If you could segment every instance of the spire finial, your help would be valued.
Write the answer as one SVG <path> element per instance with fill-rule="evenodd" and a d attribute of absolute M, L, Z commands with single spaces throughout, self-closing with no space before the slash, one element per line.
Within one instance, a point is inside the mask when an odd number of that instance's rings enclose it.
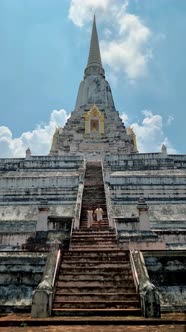
<path fill-rule="evenodd" d="M 98 65 L 102 67 L 101 57 L 100 52 L 98 36 L 97 32 L 96 21 L 95 12 L 94 14 L 93 23 L 91 39 L 90 46 L 88 61 L 87 67 L 93 64 L 96 65 Z"/>
<path fill-rule="evenodd" d="M 104 76 L 104 71 L 102 67 L 101 57 L 100 52 L 98 36 L 97 32 L 96 21 L 96 17 L 94 12 L 92 31 L 89 53 L 88 61 L 87 66 L 85 70 L 85 75 L 90 74 L 91 71 L 92 75 L 94 73 L 90 70 L 92 66 L 93 67 L 99 68 L 99 72 Z M 98 69 L 97 70 L 98 72 Z"/>

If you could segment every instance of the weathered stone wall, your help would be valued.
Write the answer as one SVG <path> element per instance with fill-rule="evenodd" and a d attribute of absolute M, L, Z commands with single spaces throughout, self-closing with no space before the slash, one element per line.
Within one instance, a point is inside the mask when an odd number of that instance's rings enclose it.
<path fill-rule="evenodd" d="M 4 206 L 18 204 L 30 204 L 39 202 L 41 198 L 47 199 L 50 204 L 56 204 L 58 201 L 58 204 L 68 204 L 68 202 L 73 203 L 76 201 L 77 189 L 78 189 L 79 177 L 78 173 L 73 172 L 69 173 L 57 172 L 49 172 L 47 173 L 42 171 L 38 173 L 29 172 L 29 174 L 24 172 L 19 173 L 15 172 L 8 173 L 10 174 L 2 175 L 0 173 L 0 205 Z"/>
<path fill-rule="evenodd" d="M 27 242 L 27 238 L 34 237 L 37 227 L 37 223 L 39 215 L 38 205 L 31 205 L 27 206 L 23 205 L 10 206 L 6 207 L 0 206 L 0 250 L 10 250 L 10 248 L 14 249 L 19 245 L 20 247 Z M 75 204 L 73 205 L 62 205 L 60 206 L 56 205 L 50 206 L 49 215 L 46 221 L 46 226 L 48 230 L 55 232 L 60 230 L 63 235 L 66 227 L 66 219 L 70 220 L 70 224 L 74 216 L 74 212 Z"/>
<path fill-rule="evenodd" d="M 17 251 L 15 252 L 0 252 L 0 308 L 3 312 L 12 310 L 16 311 L 21 309 L 26 310 L 30 310 L 32 295 L 33 291 L 41 280 L 45 265 L 47 256 L 46 253 L 32 253 Z"/>
<path fill-rule="evenodd" d="M 186 204 L 179 204 L 177 203 L 173 204 L 172 202 L 164 204 L 159 204 L 158 202 L 155 204 L 150 203 L 148 204 L 149 208 L 149 217 L 151 224 L 153 228 L 168 228 L 166 227 L 173 228 L 185 228 L 186 230 Z M 112 208 L 113 214 L 116 218 L 138 218 L 138 216 L 137 203 L 129 204 L 124 203 L 122 204 L 116 205 L 112 204 Z"/>
<path fill-rule="evenodd" d="M 186 167 L 186 155 L 166 155 L 166 156 L 162 153 L 146 153 L 128 154 L 124 154 L 121 152 L 122 153 L 113 155 L 115 154 L 105 156 L 105 164 L 111 168 L 111 171 L 115 171 L 134 170 L 148 170 L 153 169 L 151 170 L 162 169 L 185 169 Z"/>
<path fill-rule="evenodd" d="M 109 210 L 113 218 L 118 220 L 125 219 L 124 221 L 117 223 L 119 231 L 137 231 L 139 228 L 139 222 L 134 222 L 139 216 L 137 205 L 138 199 L 142 194 L 145 199 L 149 208 L 148 212 L 151 228 L 153 231 L 157 232 L 162 242 L 172 245 L 172 244 L 185 243 L 186 229 L 186 156 L 182 155 L 177 156 L 169 155 L 166 157 L 161 153 L 150 154 L 121 154 L 106 156 L 103 165 L 105 182 L 108 188 L 109 201 L 110 203 Z M 23 239 L 28 232 L 28 237 L 33 232 L 39 216 L 38 207 L 42 199 L 46 200 L 49 208 L 48 216 L 73 218 L 74 214 L 78 190 L 81 179 L 81 168 L 84 163 L 82 156 L 68 155 L 61 157 L 31 157 L 28 159 L 0 159 L 0 218 L 2 238 L 3 243 L 8 244 L 10 237 L 7 237 L 12 233 L 13 244 L 20 235 L 15 233 L 20 229 L 20 233 L 24 234 Z M 170 229 L 178 233 L 169 233 L 162 232 L 166 229 Z M 131 219 L 131 222 L 124 222 L 127 219 Z M 49 229 L 53 230 L 50 225 Z"/>
<path fill-rule="evenodd" d="M 73 218 L 76 202 L 78 189 L 81 178 L 81 169 L 84 162 L 82 156 L 76 156 L 72 155 L 61 157 L 50 157 L 46 156 L 40 157 L 30 157 L 27 159 L 0 159 L 0 241 L 1 249 L 11 247 L 24 244 L 28 238 L 33 237 L 38 227 L 38 222 L 41 218 L 39 211 L 40 204 L 44 201 L 47 205 L 48 212 L 44 221 L 44 230 L 55 230 L 55 223 L 51 222 L 52 218 Z"/>
<path fill-rule="evenodd" d="M 159 235 L 159 241 L 168 245 L 176 245 L 181 244 L 186 246 L 186 159 L 186 155 L 167 155 L 163 153 L 133 154 L 127 154 L 109 155 L 105 157 L 104 164 L 105 180 L 109 189 L 109 193 L 111 205 L 112 215 L 115 219 L 117 223 L 118 232 L 136 232 L 140 230 L 139 213 L 137 206 L 139 198 L 143 197 L 148 205 L 148 214 L 151 230 Z M 171 232 L 165 232 L 165 230 L 171 230 Z M 160 246 L 155 249 L 162 248 L 159 242 Z"/>
<path fill-rule="evenodd" d="M 28 159 L 22 158 L 0 158 L 0 171 L 16 171 L 25 170 L 29 171 L 38 170 L 43 170 L 50 171 L 53 169 L 63 170 L 64 172 L 70 170 L 78 169 L 82 163 L 83 159 L 82 156 L 73 155 L 67 156 L 67 155 L 62 157 L 60 156 L 51 157 L 53 156 L 32 156 Z"/>
<path fill-rule="evenodd" d="M 145 263 L 146 265 L 151 282 L 158 288 L 160 295 L 161 306 L 161 310 L 167 311 L 183 310 L 183 312 L 186 308 L 186 251 L 159 251 L 152 252 L 144 252 Z"/>
<path fill-rule="evenodd" d="M 111 195 L 112 199 L 115 204 L 120 204 L 121 202 L 127 204 L 131 204 L 139 199 L 140 195 L 144 195 L 146 200 L 150 203 L 158 203 L 177 202 L 181 203 L 185 202 L 186 198 L 185 185 L 186 187 L 186 172 L 182 170 L 177 171 L 173 170 L 167 175 L 167 171 L 157 170 L 150 170 L 148 171 L 130 171 L 112 172 L 110 175 L 110 185 Z"/>

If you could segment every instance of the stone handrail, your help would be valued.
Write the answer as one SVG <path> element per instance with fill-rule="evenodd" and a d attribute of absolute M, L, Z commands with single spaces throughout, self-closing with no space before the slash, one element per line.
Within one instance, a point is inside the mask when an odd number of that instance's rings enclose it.
<path fill-rule="evenodd" d="M 117 235 L 117 230 L 115 222 L 113 219 L 111 211 L 111 203 L 110 192 L 108 184 L 106 184 L 104 170 L 103 163 L 103 159 L 101 162 L 102 170 L 102 172 L 104 187 L 106 202 L 107 214 L 109 223 L 109 227 L 114 228 L 115 228 L 116 232 Z"/>
<path fill-rule="evenodd" d="M 86 167 L 86 162 L 85 159 L 82 167 L 81 167 L 79 171 L 80 171 L 79 180 L 79 185 L 77 197 L 75 209 L 74 219 L 73 224 L 73 228 L 75 229 L 79 229 L 80 224 L 81 210 L 83 194 L 84 187 L 84 183 Z"/>
<path fill-rule="evenodd" d="M 112 220 L 114 227 L 117 240 L 117 243 L 119 243 L 118 231 L 117 227 L 116 220 L 115 218 L 112 218 Z"/>
<path fill-rule="evenodd" d="M 31 316 L 34 318 L 42 318 L 51 316 L 54 287 L 56 275 L 60 264 L 61 259 L 61 255 L 60 250 L 52 250 L 48 255 L 46 264 L 42 279 L 38 286 L 37 287 L 34 291 L 32 297 L 32 301 Z"/>
<path fill-rule="evenodd" d="M 139 282 L 138 275 L 136 270 L 136 266 L 135 265 L 133 255 L 131 250 L 130 253 L 130 261 L 132 272 L 135 285 L 137 293 L 139 293 Z"/>
<path fill-rule="evenodd" d="M 161 313 L 160 312 L 160 300 L 158 291 L 156 287 L 151 283 L 145 264 L 143 256 L 141 252 L 137 250 L 134 250 L 130 251 L 130 258 L 132 269 L 134 279 L 136 287 L 138 283 L 138 288 L 140 299 L 142 312 L 144 317 L 160 317 Z"/>
<path fill-rule="evenodd" d="M 62 251 L 58 250 L 56 262 L 55 268 L 53 276 L 52 285 L 52 287 L 54 287 L 57 273 L 59 268 L 59 265 L 61 261 L 61 252 Z"/>
<path fill-rule="evenodd" d="M 71 225 L 70 237 L 70 241 L 69 248 L 71 246 L 72 236 L 73 231 L 75 222 L 75 220 L 73 217 Z"/>

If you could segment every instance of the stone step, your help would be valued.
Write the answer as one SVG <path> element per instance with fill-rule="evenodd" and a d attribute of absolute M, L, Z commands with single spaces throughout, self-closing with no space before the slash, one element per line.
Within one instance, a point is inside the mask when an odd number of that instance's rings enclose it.
<path fill-rule="evenodd" d="M 96 192 L 96 188 L 97 190 L 97 192 L 104 192 L 104 184 L 101 178 L 98 178 L 96 182 L 94 181 L 96 180 L 92 180 L 90 176 L 89 178 L 85 178 L 84 186 L 85 192 L 90 189 L 91 191 Z"/>
<path fill-rule="evenodd" d="M 113 288 L 111 287 L 117 286 L 124 287 L 124 289 L 125 291 L 127 287 L 133 287 L 134 283 L 131 275 L 131 278 L 127 277 L 126 279 L 122 278 L 119 278 L 121 279 L 116 281 L 112 280 L 108 280 L 104 278 L 99 280 L 92 280 L 90 276 L 90 278 L 86 280 L 82 278 L 71 280 L 59 280 L 57 283 L 57 287 L 63 288 L 70 287 L 82 288 L 84 287 L 86 288 L 90 286 L 93 287 L 97 288 L 97 287 L 101 288 L 102 287 L 108 287 Z M 71 277 L 69 278 L 72 278 L 72 274 Z"/>
<path fill-rule="evenodd" d="M 103 226 L 106 227 L 109 225 L 109 221 L 107 220 L 102 220 L 99 222 L 96 220 L 95 219 L 92 223 L 91 227 L 90 228 L 92 229 L 96 226 L 100 226 L 100 224 L 103 228 Z M 82 225 L 87 228 L 88 221 L 86 215 L 85 218 L 80 217 L 82 218 L 80 220 L 80 224 L 82 227 Z"/>
<path fill-rule="evenodd" d="M 99 271 L 102 269 L 121 269 L 119 270 L 125 269 L 125 271 L 128 270 L 132 269 L 131 268 L 130 264 L 126 262 L 109 262 L 111 261 L 103 262 L 96 261 L 88 262 L 80 262 L 71 260 L 67 262 L 62 262 L 61 266 L 61 270 L 63 273 L 63 269 L 72 268 L 73 270 L 76 269 L 95 269 L 99 269 Z"/>
<path fill-rule="evenodd" d="M 81 214 L 81 218 L 80 221 L 83 222 L 87 222 L 87 213 L 83 214 Z M 107 224 L 108 222 L 107 214 L 105 214 L 102 219 L 101 222 L 103 224 Z M 94 217 L 93 224 L 97 223 L 96 217 L 95 219 Z"/>
<path fill-rule="evenodd" d="M 72 238 L 86 238 L 84 239 L 93 238 L 101 238 L 116 239 L 116 236 L 114 232 L 112 233 L 108 232 L 110 231 L 105 231 L 89 228 L 89 229 L 81 231 L 80 229 L 79 233 L 72 234 Z"/>
<path fill-rule="evenodd" d="M 111 248 L 109 251 L 109 248 L 103 249 L 101 249 L 97 248 L 97 251 L 99 255 L 106 255 L 108 256 L 110 254 L 116 255 L 117 254 L 122 256 L 123 255 L 129 258 L 129 252 L 125 250 L 122 248 L 120 248 L 117 244 L 115 247 L 115 251 L 113 252 Z M 72 254 L 72 252 L 68 250 L 69 251 L 64 251 L 63 254 L 66 255 L 75 255 L 77 252 L 77 255 L 79 255 L 79 251 L 78 250 L 74 250 Z M 96 256 L 95 251 L 90 248 L 89 252 L 90 256 Z M 88 251 L 87 250 L 84 254 L 84 255 L 88 255 Z M 82 253 L 83 255 L 83 250 Z"/>
<path fill-rule="evenodd" d="M 87 215 L 87 210 L 91 210 L 90 209 L 94 211 L 95 211 L 96 208 L 98 204 L 100 205 L 100 206 L 103 210 L 103 217 L 105 218 L 107 217 L 106 204 L 101 203 L 99 199 L 98 202 L 99 200 L 99 203 L 95 203 L 94 204 L 92 200 L 88 199 L 87 198 L 88 204 L 88 206 L 83 205 L 85 204 L 82 205 L 81 216 L 86 217 Z M 95 198 L 94 201 L 95 202 Z"/>
<path fill-rule="evenodd" d="M 106 202 L 105 193 L 103 192 L 91 192 L 91 190 L 84 192 L 82 203 L 82 207 L 90 207 L 90 206 L 94 207 L 95 210 L 97 206 L 98 205 L 105 207 L 106 206 Z"/>
<path fill-rule="evenodd" d="M 105 200 L 105 196 L 104 187 L 102 186 L 100 187 L 96 190 L 96 188 L 95 188 L 93 183 L 89 182 L 88 184 L 85 182 L 83 194 L 83 201 L 84 203 L 84 198 L 89 198 L 92 203 L 93 201 L 92 197 L 93 198 L 100 198 L 104 201 Z M 95 189 L 93 189 L 94 187 Z"/>
<path fill-rule="evenodd" d="M 113 268 L 113 270 L 105 269 L 104 268 L 98 271 L 94 268 L 86 269 L 78 269 L 76 268 L 71 271 L 70 268 L 62 268 L 60 271 L 61 273 L 58 278 L 59 281 L 64 280 L 68 281 L 68 277 L 70 281 L 74 279 L 73 278 L 77 280 L 87 280 L 91 282 L 98 281 L 102 281 L 100 282 L 107 281 L 113 281 L 111 282 L 115 283 L 118 281 L 123 281 L 124 283 L 127 281 L 133 280 L 132 271 L 128 268 L 125 269 L 127 270 L 116 269 L 118 268 Z"/>
<path fill-rule="evenodd" d="M 137 308 L 130 308 L 120 309 L 116 308 L 102 309 L 97 309 L 99 308 L 93 309 L 67 309 L 63 308 L 63 309 L 58 308 L 52 310 L 52 315 L 57 316 L 77 316 L 82 317 L 105 316 L 105 317 L 112 316 L 118 317 L 121 316 L 141 316 L 141 309 Z"/>
<path fill-rule="evenodd" d="M 86 213 L 81 213 L 81 221 L 87 221 L 87 211 L 84 212 Z M 104 222 L 107 223 L 108 222 L 107 213 L 106 213 L 102 215 L 104 216 L 103 217 L 101 221 L 103 224 Z M 94 223 L 97 222 L 96 217 L 94 217 L 94 222 L 93 220 Z"/>
<path fill-rule="evenodd" d="M 63 253 L 63 259 L 66 258 L 73 257 L 73 258 L 77 257 L 79 259 L 83 259 L 85 258 L 89 260 L 90 259 L 108 259 L 106 258 L 115 259 L 120 259 L 129 261 L 129 257 L 128 253 L 121 251 L 119 249 L 115 251 L 97 251 L 99 252 L 91 251 L 81 251 L 83 252 L 75 251 L 70 251 Z"/>
<path fill-rule="evenodd" d="M 86 193 L 86 190 L 90 188 L 90 190 L 99 192 L 104 192 L 104 186 L 103 179 L 101 178 L 96 179 L 96 181 L 90 177 L 89 178 L 85 178 L 84 186 L 85 190 Z"/>
<path fill-rule="evenodd" d="M 87 216 L 87 210 L 93 210 L 93 212 L 95 211 L 98 205 L 100 205 L 100 206 L 103 210 L 103 215 L 106 219 L 107 214 L 106 205 L 105 201 L 104 203 L 100 198 L 95 199 L 95 198 L 88 198 L 84 200 L 82 204 L 81 215 L 82 216 Z"/>
<path fill-rule="evenodd" d="M 83 213 L 81 213 L 81 221 L 87 221 L 87 210 Z M 108 217 L 106 211 L 104 214 L 103 212 L 102 221 L 103 222 L 108 222 Z M 94 217 L 94 222 L 96 222 L 96 217 Z"/>
<path fill-rule="evenodd" d="M 103 245 L 106 246 L 115 245 L 117 244 L 117 240 L 106 241 L 105 239 L 90 239 L 84 240 L 72 239 L 71 244 L 71 245 L 88 246 L 92 245 L 103 246 Z"/>
<path fill-rule="evenodd" d="M 104 292 L 96 293 L 79 293 L 75 294 L 65 293 L 62 294 L 57 288 L 57 290 L 55 294 L 54 302 L 61 302 L 76 301 L 74 302 L 83 301 L 85 302 L 90 301 L 94 302 L 99 301 L 137 301 L 138 303 L 138 297 L 136 293 L 102 293 Z"/>
<path fill-rule="evenodd" d="M 96 231 L 94 232 L 103 231 L 109 231 L 110 228 L 109 225 L 105 226 L 97 226 L 97 225 L 93 227 L 88 228 L 87 225 L 81 225 L 80 223 L 80 230 L 83 231 Z"/>
<path fill-rule="evenodd" d="M 101 227 L 106 227 L 110 224 L 109 223 L 108 221 L 101 221 L 99 222 L 94 220 L 91 226 L 90 227 L 90 228 L 99 227 L 100 227 L 101 224 Z M 88 223 L 87 218 L 83 219 L 82 217 L 80 221 L 81 226 L 87 227 Z"/>
<path fill-rule="evenodd" d="M 96 170 L 96 172 L 91 171 L 85 174 L 85 183 L 88 185 L 90 183 L 94 184 L 94 187 L 101 187 L 103 185 L 103 181 L 102 174 L 99 170 Z"/>
<path fill-rule="evenodd" d="M 115 235 L 115 230 L 103 230 L 99 231 L 95 230 L 88 229 L 90 230 L 84 230 L 78 229 L 80 230 L 73 230 L 73 236 L 76 235 L 95 235 L 99 234 L 108 235 Z"/>
<path fill-rule="evenodd" d="M 88 202 L 87 206 L 88 204 L 89 206 L 89 202 L 93 203 L 94 207 L 97 204 L 105 204 L 106 202 L 104 188 L 103 190 L 93 191 L 90 185 L 88 189 L 85 184 L 83 195 L 83 204 Z M 99 200 L 101 201 L 98 201 Z"/>
<path fill-rule="evenodd" d="M 130 264 L 127 258 L 124 256 L 119 255 L 115 256 L 114 255 L 110 257 L 106 256 L 102 256 L 102 255 L 97 257 L 95 256 L 80 256 L 76 255 L 74 256 L 63 256 L 62 261 L 62 262 L 71 264 L 71 261 L 75 262 L 75 264 L 80 262 L 81 263 L 89 263 L 89 262 L 94 264 L 101 263 L 128 263 L 130 266 Z"/>
<path fill-rule="evenodd" d="M 104 223 L 102 222 L 98 223 L 99 222 L 94 223 L 90 226 L 89 226 L 87 221 L 80 221 L 80 229 L 83 230 L 96 230 L 96 231 L 100 230 L 100 231 L 104 230 L 108 230 L 109 228 L 109 223 Z"/>
<path fill-rule="evenodd" d="M 85 208 L 82 212 L 81 210 L 81 219 L 83 217 L 85 220 L 87 217 L 87 210 L 91 208 L 90 207 L 89 205 L 86 210 Z M 102 216 L 102 220 L 104 221 L 108 221 L 107 211 L 105 210 L 104 209 Z M 96 221 L 96 215 L 94 218 L 94 221 Z M 94 210 L 93 208 L 92 210 Z"/>
<path fill-rule="evenodd" d="M 94 211 L 96 209 L 96 205 L 92 203 L 92 205 L 90 200 L 89 198 L 89 205 L 87 206 L 82 205 L 81 216 L 86 217 L 87 217 L 87 210 L 93 209 L 92 210 Z M 106 205 L 104 204 L 100 204 L 102 203 L 98 204 L 102 206 L 100 206 L 103 210 L 103 217 L 104 219 L 108 217 L 107 216 Z"/>
<path fill-rule="evenodd" d="M 116 240 L 117 238 L 115 234 L 114 233 L 110 234 L 106 234 L 102 233 L 102 231 L 98 229 L 92 229 L 88 228 L 87 230 L 87 234 L 85 230 L 83 230 L 83 232 L 78 235 L 79 234 L 72 235 L 71 239 L 75 239 L 74 240 L 78 239 L 85 240 L 98 239 L 98 240 L 102 239 L 111 241 L 112 240 Z"/>
<path fill-rule="evenodd" d="M 83 249 L 81 250 L 88 248 L 93 249 L 97 247 L 97 248 L 101 249 L 108 248 L 108 246 L 111 250 L 112 249 L 116 247 L 117 249 L 117 242 L 111 241 L 108 242 L 104 241 L 103 242 L 99 241 L 83 241 L 85 242 L 72 241 L 71 243 L 71 247 L 79 247 Z"/>
<path fill-rule="evenodd" d="M 97 180 L 96 181 L 91 178 L 91 176 L 87 178 L 85 178 L 84 186 L 85 190 L 85 191 L 90 188 L 90 190 L 94 191 L 95 192 L 97 188 L 98 193 L 99 192 L 103 192 L 104 186 L 104 184 L 102 178 L 98 176 Z"/>
<path fill-rule="evenodd" d="M 92 182 L 91 181 L 87 182 L 85 181 L 84 187 L 83 198 L 85 197 L 89 197 L 91 199 L 93 197 L 99 197 L 99 196 L 103 199 L 105 199 L 105 194 L 104 187 L 103 183 L 99 188 L 96 188 L 96 185 Z"/>
<path fill-rule="evenodd" d="M 59 280 L 66 280 L 66 275 L 70 276 L 70 280 L 74 279 L 78 280 L 87 280 L 92 283 L 92 282 L 97 281 L 101 282 L 108 281 L 112 281 L 112 278 L 114 278 L 113 282 L 115 286 L 119 281 L 121 284 L 122 280 L 123 282 L 122 286 L 127 281 L 133 280 L 133 278 L 131 270 L 127 270 L 126 272 L 122 271 L 122 272 L 115 269 L 110 276 L 108 269 L 102 269 L 100 272 L 95 269 L 86 270 L 82 272 L 81 270 L 74 269 L 74 271 L 69 271 L 69 269 L 64 269 L 60 272 L 63 274 L 59 275 Z M 112 276 L 116 276 L 117 274 L 117 277 L 113 277 Z M 79 275 L 79 279 L 78 278 Z"/>
<path fill-rule="evenodd" d="M 101 232 L 98 232 L 93 234 L 89 232 L 90 233 L 80 234 L 82 233 L 76 234 L 72 234 L 72 239 L 78 239 L 82 240 L 93 239 L 99 239 L 114 240 L 116 239 L 116 235 L 114 234 L 105 234 Z"/>
<path fill-rule="evenodd" d="M 93 192 L 90 188 L 89 190 L 83 189 L 87 191 L 85 193 L 84 191 L 82 206 L 87 206 L 89 207 L 91 203 L 92 208 L 93 207 L 96 207 L 97 204 L 106 206 L 106 202 L 105 193 L 103 192 Z"/>
<path fill-rule="evenodd" d="M 87 217 L 87 213 L 84 214 L 86 215 L 81 215 L 81 217 L 80 221 L 83 222 L 88 222 Z M 108 222 L 108 220 L 107 215 L 105 215 L 100 222 L 102 223 L 100 224 L 107 224 Z M 94 217 L 93 224 L 93 225 L 98 223 L 96 219 Z"/>
<path fill-rule="evenodd" d="M 62 262 L 60 271 L 63 272 L 64 269 L 72 269 L 71 271 L 82 269 L 82 271 L 88 270 L 90 271 L 95 269 L 98 270 L 99 268 L 99 271 L 103 269 L 118 269 L 116 270 L 121 269 L 119 270 L 125 269 L 125 271 L 127 271 L 131 269 L 130 264 L 124 263 L 126 264 L 115 262 L 108 263 L 102 262 L 94 262 L 96 263 L 90 262 L 82 262 L 72 261 L 70 262 L 63 263 Z"/>
<path fill-rule="evenodd" d="M 114 236 L 96 235 L 83 235 L 81 236 L 77 236 L 73 237 L 72 235 L 71 241 L 73 241 L 73 240 L 77 242 L 79 238 L 81 242 L 81 244 L 85 243 L 89 241 L 92 243 L 93 241 L 97 245 L 98 240 L 101 244 L 108 243 L 106 244 L 111 243 L 116 243 L 117 239 L 116 236 L 112 235 Z M 99 229 L 98 227 L 97 229 Z"/>
<path fill-rule="evenodd" d="M 83 198 L 85 197 L 89 197 L 91 199 L 93 197 L 99 197 L 99 196 L 103 198 L 104 200 L 105 198 L 105 194 L 104 187 L 103 183 L 99 188 L 97 187 L 96 189 L 96 185 L 92 182 L 91 181 L 87 182 L 85 181 L 84 187 Z"/>
<path fill-rule="evenodd" d="M 114 250 L 106 247 L 107 248 L 100 248 L 96 247 L 96 249 L 92 248 L 92 247 L 89 249 L 83 249 L 82 251 L 82 255 L 83 253 L 85 254 L 96 255 L 96 253 L 99 254 L 107 254 L 111 253 L 115 254 L 118 253 L 118 254 L 120 253 L 120 249 L 118 245 L 116 246 L 114 246 Z M 70 256 L 72 251 L 74 252 L 72 253 L 77 253 L 77 254 L 79 253 L 79 249 L 68 250 Z"/>
<path fill-rule="evenodd" d="M 109 224 L 98 224 L 98 223 L 91 226 L 89 226 L 87 222 L 81 222 L 80 225 L 80 229 L 85 231 L 86 230 L 98 231 L 109 230 Z"/>
<path fill-rule="evenodd" d="M 62 294 L 64 295 L 65 293 L 72 294 L 86 294 L 84 293 L 91 294 L 100 293 L 100 292 L 108 294 L 108 293 L 121 294 L 123 293 L 128 294 L 132 294 L 132 293 L 136 294 L 135 286 L 125 287 L 115 286 L 115 285 L 111 287 L 106 287 L 102 285 L 100 285 L 96 287 L 91 285 L 91 284 L 87 287 L 81 286 L 83 287 L 70 287 L 72 286 L 66 287 L 60 287 L 61 286 L 56 285 L 57 289 L 56 293 L 58 294 Z"/>
<path fill-rule="evenodd" d="M 71 241 L 82 242 L 82 243 L 85 242 L 89 242 L 87 241 L 94 242 L 101 241 L 101 243 L 104 242 L 111 243 L 115 243 L 116 241 L 117 240 L 115 235 L 111 236 L 103 235 L 99 234 L 101 235 L 88 235 L 76 236 L 72 236 Z"/>
<path fill-rule="evenodd" d="M 103 247 L 98 248 L 98 246 L 93 246 L 89 247 L 91 246 L 84 247 L 75 245 L 76 246 L 71 246 L 69 249 L 69 251 L 89 251 L 87 252 L 91 251 L 89 250 L 97 252 L 102 251 L 106 251 L 110 252 L 110 250 L 114 251 L 118 251 L 118 246 L 115 246 L 111 247 L 111 245 L 108 249 L 108 247 L 101 246 Z"/>
<path fill-rule="evenodd" d="M 81 309 L 88 308 L 95 308 L 93 309 L 100 308 L 139 308 L 139 301 L 137 300 L 131 300 L 119 301 L 121 300 L 116 301 L 102 300 L 98 301 L 94 301 L 90 300 L 84 301 L 81 302 L 80 300 L 76 301 L 72 300 L 73 301 L 68 300 L 70 301 L 61 302 L 60 298 L 57 302 L 54 298 L 54 301 L 53 308 L 83 308 Z"/>
<path fill-rule="evenodd" d="M 82 207 L 81 214 L 87 213 L 87 209 L 88 211 L 91 208 L 94 212 L 99 204 L 100 206 L 103 210 L 103 215 L 106 215 L 107 207 L 106 209 L 106 204 L 105 200 L 98 198 L 94 198 L 93 197 L 89 198 L 83 199 L 82 203 Z"/>
<path fill-rule="evenodd" d="M 115 239 L 109 240 L 104 239 L 106 238 L 94 239 L 87 239 L 83 241 L 83 240 L 78 241 L 78 239 L 73 239 L 72 237 L 71 244 L 75 245 L 84 246 L 89 246 L 90 244 L 91 248 L 93 245 L 99 247 L 97 248 L 113 246 L 117 247 L 117 241 L 116 239 L 114 240 Z"/>
<path fill-rule="evenodd" d="M 79 280 L 87 280 L 92 282 L 96 281 L 100 281 L 103 282 L 104 280 L 108 281 L 112 281 L 115 283 L 118 281 L 123 281 L 124 283 L 127 281 L 133 280 L 132 272 L 129 270 L 128 269 L 127 273 L 124 271 L 100 271 L 98 275 L 97 272 L 96 270 L 86 271 L 86 274 L 81 272 L 81 270 L 78 271 L 77 269 L 74 271 L 63 270 L 63 274 L 60 274 L 58 278 L 59 281 L 64 280 L 68 280 L 66 276 L 70 277 L 69 278 L 69 280 L 73 280 L 73 278 L 78 280 L 78 276 L 79 278 Z"/>
<path fill-rule="evenodd" d="M 86 245 L 80 244 L 74 244 L 72 243 L 70 247 L 70 250 L 75 250 L 73 249 L 78 250 L 109 250 L 113 249 L 112 250 L 116 249 L 116 250 L 118 249 L 117 245 L 114 245 L 108 244 L 104 242 L 104 244 L 100 244 L 98 248 L 98 245 L 96 244 L 91 244 L 93 245 L 85 244 Z"/>
<path fill-rule="evenodd" d="M 104 241 L 104 243 L 100 241 L 88 241 L 84 242 L 72 241 L 71 243 L 71 247 L 79 247 L 77 248 L 81 247 L 82 249 L 85 248 L 89 247 L 90 248 L 99 247 L 100 249 L 103 248 L 107 247 L 114 248 L 116 245 L 117 247 L 116 240 L 115 243 L 113 241 L 109 241 L 109 242 Z"/>
<path fill-rule="evenodd" d="M 88 171 L 85 175 L 85 182 L 87 183 L 91 182 L 97 185 L 97 186 L 101 186 L 103 183 L 102 173 L 101 171 L 97 169 L 98 170 L 92 170 Z"/>
<path fill-rule="evenodd" d="M 98 246 L 96 245 L 86 245 L 88 246 L 82 245 L 74 245 L 72 244 L 69 249 L 70 250 L 82 250 L 80 251 L 85 250 L 90 251 L 90 249 L 93 250 L 97 251 L 98 250 Z M 107 245 L 103 246 L 105 245 L 100 246 L 99 244 L 99 249 L 107 250 Z M 112 249 L 113 251 L 115 250 L 115 246 L 113 246 L 109 245 L 109 249 L 108 250 Z"/>
<path fill-rule="evenodd" d="M 63 265 L 61 269 L 60 268 L 60 273 L 71 274 L 75 274 L 73 273 L 79 272 L 83 274 L 98 274 L 105 272 L 109 273 L 110 271 L 111 268 L 113 272 L 118 272 L 118 274 L 121 270 L 121 267 L 119 266 L 112 266 L 112 265 L 101 267 L 96 268 L 96 266 L 75 266 L 71 267 L 70 264 L 69 264 L 64 267 Z M 128 275 L 130 275 L 130 271 L 131 271 L 129 267 L 125 267 L 126 273 Z"/>
<path fill-rule="evenodd" d="M 103 217 L 101 221 L 101 223 L 105 224 L 109 223 L 108 218 L 106 213 L 104 216 L 103 214 Z M 81 214 L 80 222 L 87 222 L 87 213 L 86 213 L 83 215 Z M 96 217 L 95 219 L 94 217 L 93 224 L 93 225 L 97 223 Z"/>
<path fill-rule="evenodd" d="M 87 211 L 85 211 L 84 215 L 82 212 L 81 217 L 81 221 L 87 221 Z M 107 223 L 108 221 L 107 214 L 105 214 L 107 213 L 103 214 L 103 217 L 101 221 L 103 223 Z M 95 217 L 93 223 L 96 223 L 97 221 Z"/>
<path fill-rule="evenodd" d="M 63 257 L 62 261 L 62 265 L 64 263 L 73 264 L 77 264 L 81 263 L 86 264 L 103 264 L 101 263 L 108 264 L 110 263 L 115 264 L 124 263 L 124 262 L 129 264 L 129 266 L 130 266 L 129 262 L 124 258 L 123 260 L 121 257 L 122 256 L 110 257 L 90 257 L 88 260 L 87 257 L 77 257 L 79 256 L 72 257 L 74 256 L 70 257 L 69 256 L 67 257 Z"/>
<path fill-rule="evenodd" d="M 89 205 L 87 206 L 83 206 L 82 204 L 81 217 L 86 218 L 87 216 L 87 210 L 91 210 L 90 209 L 94 211 L 96 208 L 97 203 L 95 206 L 95 204 L 91 204 L 90 198 L 89 200 Z M 99 204 L 102 209 L 103 209 L 103 213 L 102 215 L 105 220 L 107 217 L 106 205 L 104 203 L 104 205 L 100 203 Z"/>

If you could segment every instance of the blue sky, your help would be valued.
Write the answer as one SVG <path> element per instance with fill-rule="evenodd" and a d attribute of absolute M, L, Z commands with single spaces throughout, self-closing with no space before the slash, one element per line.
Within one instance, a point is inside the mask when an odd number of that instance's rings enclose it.
<path fill-rule="evenodd" d="M 132 125 L 137 135 L 138 149 L 142 152 L 158 152 L 162 143 L 166 144 L 170 153 L 186 153 L 185 143 L 186 99 L 185 85 L 186 77 L 186 45 L 185 41 L 186 21 L 186 0 L 83 0 L 0 0 L 0 39 L 1 43 L 0 54 L 0 157 L 15 157 L 24 156 L 25 149 L 29 146 L 34 154 L 47 154 L 49 150 L 53 133 L 56 126 L 63 126 L 69 114 L 74 108 L 78 88 L 87 61 L 93 12 L 96 13 L 103 65 L 112 90 L 116 108 L 127 126 Z"/>

